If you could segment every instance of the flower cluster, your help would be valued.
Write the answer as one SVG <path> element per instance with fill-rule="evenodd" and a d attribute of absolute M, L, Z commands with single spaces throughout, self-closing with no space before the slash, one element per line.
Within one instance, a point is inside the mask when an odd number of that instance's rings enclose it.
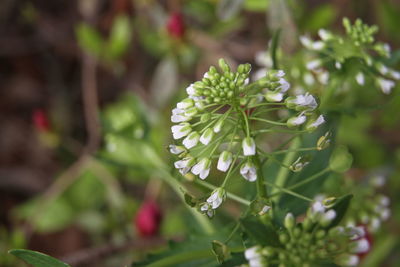
<path fill-rule="evenodd" d="M 356 266 L 359 262 L 359 258 L 357 254 L 365 252 L 369 250 L 370 245 L 365 237 L 365 231 L 360 227 L 345 227 L 337 226 L 330 228 L 329 225 L 334 219 L 337 213 L 328 205 L 333 202 L 333 199 L 328 199 L 322 202 L 317 201 L 312 204 L 303 222 L 297 224 L 295 217 L 289 212 L 284 219 L 283 227 L 279 234 L 279 243 L 275 246 L 270 246 L 262 247 L 258 245 L 246 249 L 244 255 L 248 262 L 249 267 L 267 266 L 271 263 L 278 263 L 284 266 L 317 266 L 322 262 L 326 262 L 330 260 L 340 266 Z"/>
<path fill-rule="evenodd" d="M 171 121 L 176 124 L 171 127 L 173 137 L 178 144 L 170 145 L 170 152 L 177 155 L 180 159 L 173 164 L 183 176 L 189 172 L 204 180 L 209 176 L 214 159 L 218 159 L 216 167 L 219 171 L 227 173 L 226 178 L 233 172 L 233 167 L 237 166 L 242 177 L 248 181 L 253 182 L 257 180 L 257 171 L 258 167 L 257 158 L 268 155 L 256 144 L 255 139 L 259 134 L 275 132 L 295 133 L 313 131 L 326 120 L 317 112 L 318 102 L 311 94 L 307 94 L 288 97 L 287 92 L 290 88 L 290 84 L 286 81 L 284 71 L 280 70 L 265 71 L 264 76 L 249 84 L 249 77 L 251 68 L 250 64 L 239 65 L 236 71 L 232 70 L 222 58 L 219 62 L 220 72 L 213 65 L 205 74 L 202 80 L 191 84 L 186 90 L 188 97 L 184 99 L 172 110 Z M 200 207 L 203 212 L 212 215 L 209 209 L 215 209 L 220 205 L 213 205 L 208 201 Z M 276 116 L 281 110 L 289 115 L 284 118 Z"/>
<path fill-rule="evenodd" d="M 384 43 L 375 42 L 374 35 L 378 29 L 375 25 L 371 27 L 365 24 L 358 18 L 352 26 L 349 20 L 346 18 L 342 21 L 346 31 L 346 36 L 337 35 L 324 29 L 320 29 L 318 33 L 321 40 L 315 42 L 306 36 L 301 36 L 300 41 L 307 49 L 317 52 L 322 56 L 307 63 L 307 69 L 316 74 L 319 80 L 322 84 L 326 84 L 329 78 L 328 68 L 340 70 L 344 67 L 348 73 L 353 71 L 354 81 L 361 86 L 371 81 L 386 94 L 390 93 L 395 84 L 394 80 L 400 80 L 400 72 L 394 70 L 385 65 L 382 61 L 386 58 L 390 58 L 391 54 L 389 45 Z M 345 68 L 348 63 L 357 65 L 356 68 Z M 371 51 L 379 55 L 379 57 L 371 57 Z"/>

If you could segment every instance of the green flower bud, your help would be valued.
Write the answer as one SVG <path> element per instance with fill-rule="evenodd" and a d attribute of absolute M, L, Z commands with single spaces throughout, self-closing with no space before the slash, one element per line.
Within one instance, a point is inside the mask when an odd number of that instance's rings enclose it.
<path fill-rule="evenodd" d="M 281 243 L 285 243 L 289 241 L 290 238 L 288 237 L 290 236 L 285 233 L 281 233 L 280 235 L 279 233 L 279 239 Z"/>
<path fill-rule="evenodd" d="M 228 72 L 230 71 L 230 67 L 229 66 L 224 59 L 220 58 L 218 62 L 220 67 L 224 72 Z"/>
<path fill-rule="evenodd" d="M 284 220 L 284 226 L 288 229 L 292 229 L 295 225 L 295 219 L 292 213 L 287 213 L 287 214 Z"/>
<path fill-rule="evenodd" d="M 211 113 L 206 113 L 202 115 L 201 114 L 200 121 L 200 122 L 204 123 L 209 121 L 211 118 Z"/>

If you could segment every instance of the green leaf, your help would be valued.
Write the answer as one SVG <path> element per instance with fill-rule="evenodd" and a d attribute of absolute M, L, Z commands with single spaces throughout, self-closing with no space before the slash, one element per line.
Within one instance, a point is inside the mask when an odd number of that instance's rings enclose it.
<path fill-rule="evenodd" d="M 281 31 L 281 29 L 279 28 L 274 31 L 271 44 L 271 51 L 270 49 L 271 56 L 273 63 L 273 68 L 278 70 L 279 66 L 277 58 L 277 51 L 279 43 Z"/>
<path fill-rule="evenodd" d="M 254 12 L 265 12 L 267 9 L 269 5 L 270 0 L 245 0 L 244 3 L 244 9 Z"/>
<path fill-rule="evenodd" d="M 351 166 L 353 161 L 353 157 L 349 152 L 346 146 L 341 145 L 336 148 L 333 152 L 329 162 L 329 166 L 331 170 L 339 173 L 343 173 L 347 171 Z"/>
<path fill-rule="evenodd" d="M 77 26 L 76 31 L 76 35 L 78 43 L 82 50 L 98 58 L 100 57 L 103 51 L 103 40 L 101 36 L 94 28 L 89 25 L 85 23 L 82 23 Z"/>
<path fill-rule="evenodd" d="M 229 248 L 223 243 L 217 240 L 213 240 L 212 243 L 212 250 L 215 255 L 219 264 L 225 261 L 230 255 Z"/>
<path fill-rule="evenodd" d="M 314 10 L 314 12 L 312 12 L 310 16 L 308 16 L 304 26 L 305 30 L 310 31 L 317 31 L 318 29 L 327 27 L 332 24 L 337 16 L 337 11 L 334 5 L 330 4 L 324 4 L 326 5 L 321 5 Z"/>
<path fill-rule="evenodd" d="M 106 52 L 108 57 L 112 59 L 116 59 L 123 55 L 127 50 L 129 46 L 132 36 L 132 30 L 130 26 L 130 21 L 127 16 L 123 15 L 124 16 L 118 16 L 113 23 L 109 39 L 107 45 Z"/>
<path fill-rule="evenodd" d="M 71 266 L 57 259 L 45 254 L 36 251 L 21 249 L 14 249 L 9 251 L 9 253 L 21 259 L 27 263 L 32 265 L 35 267 L 68 267 Z"/>
<path fill-rule="evenodd" d="M 350 202 L 353 196 L 352 194 L 351 194 L 338 198 L 332 208 L 336 212 L 336 216 L 334 220 L 328 225 L 328 229 L 329 228 L 333 227 L 339 224 L 345 215 L 348 208 L 350 204 Z"/>
<path fill-rule="evenodd" d="M 255 217 L 251 216 L 241 219 L 240 218 L 240 223 L 243 229 L 246 233 L 250 239 L 251 239 L 256 242 L 254 243 L 260 244 L 263 246 L 279 246 L 279 239 L 277 234 L 276 233 L 275 229 L 272 228 L 272 226 L 264 224 L 259 220 Z"/>

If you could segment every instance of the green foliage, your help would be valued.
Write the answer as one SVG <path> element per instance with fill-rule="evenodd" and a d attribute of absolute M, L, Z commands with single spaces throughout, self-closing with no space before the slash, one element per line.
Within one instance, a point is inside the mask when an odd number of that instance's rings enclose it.
<path fill-rule="evenodd" d="M 71 266 L 57 259 L 42 253 L 30 250 L 20 249 L 14 249 L 9 251 L 9 253 L 21 259 L 27 263 L 32 265 L 35 267 L 69 267 Z"/>
<path fill-rule="evenodd" d="M 353 161 L 353 157 L 352 156 L 349 152 L 346 146 L 338 146 L 333 152 L 329 162 L 329 166 L 331 170 L 337 172 L 342 173 L 347 171 L 351 166 Z"/>

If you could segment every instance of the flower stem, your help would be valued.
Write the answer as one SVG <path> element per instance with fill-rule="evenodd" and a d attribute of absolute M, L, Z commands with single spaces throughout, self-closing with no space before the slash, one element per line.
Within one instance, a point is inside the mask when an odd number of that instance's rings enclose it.
<path fill-rule="evenodd" d="M 228 192 L 227 193 L 227 197 L 235 201 L 244 205 L 248 206 L 252 203 L 251 202 L 236 195 L 232 193 Z M 217 186 L 215 186 L 205 181 L 202 181 L 197 179 L 193 182 L 200 185 L 213 190 L 217 188 Z"/>
<path fill-rule="evenodd" d="M 263 198 L 267 198 L 267 193 L 266 188 L 264 183 L 265 179 L 263 174 L 262 165 L 259 157 L 257 153 L 256 154 L 254 157 L 255 163 L 257 170 L 257 178 L 256 182 L 257 188 L 257 193 L 258 197 Z"/>

